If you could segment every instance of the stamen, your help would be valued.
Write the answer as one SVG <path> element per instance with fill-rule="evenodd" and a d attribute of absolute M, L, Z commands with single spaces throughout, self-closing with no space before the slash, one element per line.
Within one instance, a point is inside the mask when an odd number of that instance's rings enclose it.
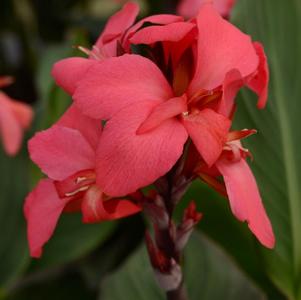
<path fill-rule="evenodd" d="M 86 178 L 88 177 L 78 177 L 76 180 L 76 184 L 78 184 L 88 179 Z"/>
<path fill-rule="evenodd" d="M 88 190 L 90 186 L 84 186 L 74 191 L 69 193 L 65 193 L 66 198 L 67 197 L 70 197 L 75 195 L 80 192 Z"/>

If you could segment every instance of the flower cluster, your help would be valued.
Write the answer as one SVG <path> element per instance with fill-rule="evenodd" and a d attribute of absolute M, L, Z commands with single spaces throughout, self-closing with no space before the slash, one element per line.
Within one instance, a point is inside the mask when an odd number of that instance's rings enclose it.
<path fill-rule="evenodd" d="M 269 76 L 265 54 L 261 43 L 251 41 L 250 37 L 222 18 L 211 3 L 203 3 L 197 16 L 186 22 L 183 17 L 174 15 L 153 15 L 134 24 L 139 10 L 136 4 L 128 3 L 110 19 L 103 32 L 91 50 L 79 47 L 89 56 L 68 58 L 55 63 L 52 74 L 57 84 L 72 96 L 74 103 L 56 124 L 32 138 L 29 144 L 30 157 L 50 179 L 43 179 L 27 198 L 25 206 L 31 255 L 37 257 L 41 255 L 42 247 L 52 234 L 60 214 L 64 211 L 82 211 L 84 222 L 96 222 L 124 217 L 140 211 L 142 206 L 140 189 L 154 183 L 167 174 L 181 161 L 182 167 L 177 177 L 179 182 L 200 178 L 221 193 L 228 197 L 233 214 L 241 221 L 247 221 L 250 229 L 263 245 L 270 248 L 274 247 L 274 236 L 270 222 L 265 212 L 254 177 L 246 161 L 250 153 L 241 145 L 240 140 L 254 133 L 254 130 L 232 130 L 231 126 L 236 106 L 235 100 L 237 92 L 245 85 L 259 95 L 258 108 L 264 108 L 267 100 L 267 88 Z"/>
<path fill-rule="evenodd" d="M 8 155 L 13 156 L 19 151 L 23 138 L 24 131 L 30 126 L 33 116 L 33 112 L 30 106 L 19 101 L 17 101 L 11 98 L 3 92 L 0 91 L 0 135 L 3 141 L 4 149 Z M 0 77 L 0 88 L 8 85 L 12 83 L 13 79 L 10 77 L 6 76 L 4 77 Z"/>

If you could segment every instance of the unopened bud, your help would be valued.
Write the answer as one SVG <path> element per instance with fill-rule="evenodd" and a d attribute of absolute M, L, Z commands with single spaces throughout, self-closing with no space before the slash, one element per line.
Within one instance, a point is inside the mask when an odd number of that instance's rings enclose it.
<path fill-rule="evenodd" d="M 193 200 L 185 210 L 182 222 L 178 227 L 177 230 L 176 243 L 176 247 L 177 251 L 181 252 L 187 243 L 191 235 L 196 224 L 200 221 L 202 217 L 201 213 L 197 212 L 196 208 L 196 204 Z"/>

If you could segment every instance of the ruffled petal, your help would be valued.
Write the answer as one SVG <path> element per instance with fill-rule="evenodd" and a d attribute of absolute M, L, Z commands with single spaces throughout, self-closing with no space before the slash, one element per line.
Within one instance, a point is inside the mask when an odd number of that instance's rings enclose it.
<path fill-rule="evenodd" d="M 262 109 L 266 106 L 268 94 L 269 72 L 267 61 L 267 58 L 265 54 L 263 46 L 258 42 L 256 42 L 253 44 L 259 59 L 259 64 L 258 68 L 255 72 L 254 76 L 251 76 L 251 80 L 247 84 L 249 88 L 255 92 L 259 97 L 257 105 L 258 109 Z"/>
<path fill-rule="evenodd" d="M 52 181 L 48 179 L 44 179 L 39 182 L 37 186 L 26 198 L 24 208 L 24 212 L 27 223 L 27 233 L 30 251 L 30 255 L 37 258 L 41 256 L 44 244 L 49 240 L 53 233 L 57 224 L 59 218 L 64 208 L 68 201 L 68 199 L 59 199 Z"/>
<path fill-rule="evenodd" d="M 195 114 L 189 115 L 183 118 L 183 123 L 189 135 L 202 157 L 210 168 L 216 161 L 222 152 L 223 147 L 227 139 L 227 135 L 231 125 L 231 121 L 222 115 L 217 113 L 210 109 L 205 109 Z"/>
<path fill-rule="evenodd" d="M 118 219 L 132 215 L 141 211 L 141 206 L 136 204 L 131 201 L 124 199 L 113 199 L 105 200 L 103 192 L 96 186 L 92 186 L 85 194 L 82 204 L 82 208 L 83 220 L 84 223 L 93 223 L 105 221 Z"/>
<path fill-rule="evenodd" d="M 139 29 L 143 27 L 144 24 L 148 23 L 160 25 L 165 25 L 176 22 L 180 22 L 183 21 L 183 17 L 169 14 L 157 14 L 159 15 L 155 15 L 147 17 L 141 20 L 134 25 L 125 33 L 123 46 L 124 46 L 127 52 L 129 49 L 130 44 L 129 40 Z"/>
<path fill-rule="evenodd" d="M 44 131 L 37 133 L 29 142 L 28 146 L 31 159 L 40 167 L 42 171 L 52 179 L 57 180 L 62 180 L 70 176 L 79 171 L 89 169 L 94 169 L 95 165 L 95 152 L 87 141 L 79 131 L 70 128 L 54 125 L 54 126 Z"/>
<path fill-rule="evenodd" d="M 207 1 L 205 0 L 182 0 L 179 5 L 177 10 L 179 14 L 185 17 L 186 18 L 190 18 L 195 17 L 198 13 L 203 4 Z M 235 0 L 214 0 L 213 3 L 215 8 L 223 17 L 228 18 L 235 3 Z"/>
<path fill-rule="evenodd" d="M 273 248 L 275 244 L 275 239 L 272 227 L 270 221 L 265 212 L 255 179 L 248 165 L 244 159 L 233 162 L 222 157 L 216 164 L 219 171 L 223 175 L 232 212 L 241 221 L 247 221 L 249 228 L 263 245 L 269 248 Z"/>
<path fill-rule="evenodd" d="M 126 55 L 120 57 L 112 58 L 106 60 L 101 63 L 90 68 L 84 79 L 80 81 L 73 98 L 84 114 L 96 119 L 108 119 L 123 108 L 129 105 L 135 105 L 139 102 L 148 100 L 153 101 L 158 100 L 163 101 L 172 97 L 172 90 L 164 76 L 158 67 L 148 59 L 137 55 Z"/>
<path fill-rule="evenodd" d="M 240 89 L 244 84 L 244 82 L 240 73 L 238 70 L 234 69 L 234 70 L 229 71 L 226 75 L 223 85 L 223 94 L 217 110 L 217 112 L 229 118 L 230 118 L 234 110 L 235 106 L 235 99 L 237 94 Z"/>
<path fill-rule="evenodd" d="M 93 65 L 100 63 L 94 60 L 78 57 L 72 57 L 61 60 L 54 64 L 51 73 L 55 80 L 58 85 L 65 90 L 68 94 L 72 95 L 73 94 L 78 83 L 83 77 L 89 68 Z"/>
<path fill-rule="evenodd" d="M 135 108 L 128 107 L 118 113 L 109 121 L 108 121 L 101 137 L 97 153 L 97 165 L 96 169 L 98 185 L 102 187 L 104 192 L 111 196 L 118 197 L 126 195 L 152 183 L 157 179 L 165 174 L 171 169 L 183 152 L 183 146 L 187 139 L 187 134 L 185 129 L 177 119 L 173 118 L 165 121 L 158 127 L 144 134 L 137 134 L 137 131 L 142 122 L 146 119 L 153 109 L 155 105 L 151 102 L 144 102 Z"/>
<path fill-rule="evenodd" d="M 236 69 L 240 72 L 243 78 L 253 73 L 258 67 L 259 60 L 252 43 L 250 37 L 243 33 L 233 25 L 223 19 L 215 10 L 211 4 L 203 5 L 197 18 L 197 24 L 199 31 L 198 43 L 197 64 L 195 73 L 189 89 L 189 97 L 201 89 L 210 90 L 222 85 L 226 75 L 231 70 Z"/>
<path fill-rule="evenodd" d="M 75 104 L 72 104 L 59 120 L 56 124 L 61 126 L 70 128 L 78 130 L 87 141 L 89 142 L 93 149 L 96 149 L 101 133 L 102 129 L 102 125 L 100 120 L 93 119 L 85 115 L 79 110 Z"/>
<path fill-rule="evenodd" d="M 116 41 L 134 22 L 139 12 L 139 6 L 133 2 L 129 2 L 124 5 L 122 9 L 113 15 L 108 21 L 106 25 L 104 30 L 94 45 L 100 49 L 105 45 L 115 40 L 115 48 L 110 47 L 110 52 L 109 50 L 107 54 L 111 56 L 116 56 L 116 48 L 117 44 Z"/>
<path fill-rule="evenodd" d="M 162 26 L 150 26 L 140 30 L 131 37 L 130 42 L 133 44 L 145 44 L 149 45 L 158 42 L 177 42 L 181 40 L 194 28 L 195 28 L 195 24 L 191 23 L 180 22 L 176 22 Z"/>

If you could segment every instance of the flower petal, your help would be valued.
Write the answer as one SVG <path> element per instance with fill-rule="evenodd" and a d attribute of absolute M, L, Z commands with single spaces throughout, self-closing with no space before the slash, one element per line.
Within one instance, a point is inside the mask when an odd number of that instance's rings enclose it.
<path fill-rule="evenodd" d="M 61 200 L 58 196 L 52 181 L 48 179 L 44 179 L 39 182 L 37 186 L 27 197 L 25 201 L 24 210 L 25 217 L 27 221 L 27 233 L 30 251 L 30 255 L 37 258 L 41 256 L 43 246 L 51 237 L 54 231 L 59 218 L 68 200 L 67 198 Z"/>
<path fill-rule="evenodd" d="M 259 58 L 259 64 L 258 68 L 255 72 L 255 76 L 251 76 L 251 80 L 248 83 L 248 87 L 252 90 L 259 96 L 259 100 L 258 101 L 257 106 L 259 109 L 263 109 L 267 103 L 268 91 L 269 75 L 269 71 L 267 62 L 267 58 L 265 54 L 263 46 L 258 42 L 254 42 L 253 44 L 257 54 Z"/>
<path fill-rule="evenodd" d="M 78 130 L 87 141 L 89 142 L 93 149 L 96 149 L 101 133 L 102 129 L 101 121 L 99 120 L 93 119 L 87 116 L 82 114 L 75 104 L 72 104 L 59 120 L 56 124 L 61 126 L 70 128 Z"/>
<path fill-rule="evenodd" d="M 7 154 L 12 156 L 17 153 L 21 146 L 23 135 L 23 130 L 21 124 L 16 116 L 13 111 L 10 102 L 11 102 L 8 98 L 4 93 L 0 92 L 0 131 L 1 137 L 3 141 L 4 148 Z"/>
<path fill-rule="evenodd" d="M 134 22 L 139 12 L 139 7 L 136 3 L 132 2 L 128 2 L 123 6 L 121 10 L 114 14 L 108 21 L 103 32 L 102 33 L 95 44 L 96 47 L 101 48 L 103 47 L 103 45 L 109 42 L 113 39 L 118 37 L 126 31 Z"/>
<path fill-rule="evenodd" d="M 133 214 L 137 213 L 141 211 L 141 207 L 134 203 L 128 200 L 122 199 L 114 199 L 104 200 L 103 193 L 95 184 L 94 186 L 90 187 L 88 191 L 85 194 L 82 204 L 83 222 L 86 223 L 94 223 L 104 221 L 113 220 L 129 216 Z"/>
<path fill-rule="evenodd" d="M 169 24 L 162 26 L 150 26 L 142 29 L 135 33 L 129 41 L 133 44 L 145 44 L 149 45 L 158 42 L 166 41 L 173 42 L 177 42 L 183 39 L 195 26 L 193 23 L 177 22 L 174 23 Z"/>
<path fill-rule="evenodd" d="M 47 130 L 38 133 L 30 140 L 28 145 L 31 159 L 40 167 L 42 171 L 52 179 L 57 180 L 62 180 L 70 176 L 79 171 L 87 169 L 94 169 L 95 165 L 95 152 L 85 138 L 81 134 L 79 131 L 69 128 L 55 125 Z"/>
<path fill-rule="evenodd" d="M 93 118 L 104 119 L 108 119 L 123 108 L 129 105 L 134 105 L 139 102 L 148 100 L 152 101 L 157 100 L 163 101 L 172 97 L 172 90 L 164 76 L 158 67 L 151 61 L 143 57 L 136 55 L 126 55 L 120 57 L 116 57 L 108 59 L 97 65 L 90 68 L 84 79 L 80 81 L 73 98 L 84 114 Z"/>
<path fill-rule="evenodd" d="M 226 117 L 230 118 L 234 110 L 235 106 L 235 98 L 240 88 L 243 86 L 244 82 L 240 73 L 237 69 L 233 69 L 227 73 L 225 79 L 223 83 L 223 94 L 217 110 L 217 112 L 225 116 Z"/>
<path fill-rule="evenodd" d="M 78 83 L 80 79 L 82 79 L 84 75 L 91 66 L 100 62 L 94 60 L 78 57 L 72 57 L 61 60 L 54 64 L 51 73 L 55 80 L 57 84 L 64 89 L 67 93 L 71 95 L 73 94 Z"/>
<path fill-rule="evenodd" d="M 216 164 L 219 171 L 223 175 L 232 211 L 235 216 L 241 221 L 247 221 L 250 229 L 263 245 L 269 248 L 273 248 L 275 243 L 275 239 L 270 221 L 265 212 L 255 179 L 249 167 L 244 159 L 234 162 L 228 160 L 222 157 Z"/>
<path fill-rule="evenodd" d="M 200 9 L 205 2 L 205 0 L 182 0 L 179 5 L 177 10 L 179 14 L 185 17 L 186 18 L 190 18 L 195 17 L 198 13 Z M 213 3 L 215 8 L 223 17 L 228 18 L 235 3 L 235 0 L 213 0 Z"/>
<path fill-rule="evenodd" d="M 218 158 L 222 152 L 223 147 L 227 139 L 227 135 L 231 125 L 231 121 L 222 115 L 217 113 L 210 109 L 204 109 L 196 114 L 190 115 L 183 117 L 183 123 L 189 135 L 202 157 L 210 168 Z"/>
<path fill-rule="evenodd" d="M 187 111 L 186 97 L 176 97 L 162 103 L 155 107 L 154 109 L 144 122 L 142 124 L 139 128 L 137 132 L 138 134 L 142 134 L 153 129 L 157 127 L 163 122 L 166 120 L 176 116 L 182 113 L 183 112 Z"/>
<path fill-rule="evenodd" d="M 124 196 L 152 183 L 157 179 L 165 174 L 171 169 L 183 152 L 183 146 L 187 139 L 187 135 L 186 131 L 180 122 L 175 118 L 167 120 L 158 127 L 147 133 L 139 135 L 136 132 L 140 125 L 148 116 L 154 108 L 154 102 L 145 102 L 134 108 L 128 107 L 118 113 L 109 121 L 108 121 L 101 137 L 97 153 L 97 182 L 103 189 L 106 194 L 116 197 Z"/>
<path fill-rule="evenodd" d="M 230 15 L 232 9 L 235 4 L 236 0 L 214 0 L 214 5 L 217 10 L 224 18 L 228 18 Z"/>
<path fill-rule="evenodd" d="M 244 34 L 233 25 L 223 19 L 215 10 L 210 3 L 203 5 L 197 18 L 197 23 L 199 31 L 197 60 L 197 65 L 194 77 L 189 88 L 189 94 L 190 96 L 197 92 L 201 89 L 210 90 L 214 89 L 222 84 L 227 73 L 233 69 L 236 69 L 245 77 L 253 73 L 257 68 L 259 61 L 251 41 L 250 37 Z"/>
<path fill-rule="evenodd" d="M 10 106 L 16 118 L 23 129 L 28 129 L 32 121 L 33 117 L 33 110 L 30 105 L 21 102 L 19 101 L 14 100 L 10 101 Z"/>

